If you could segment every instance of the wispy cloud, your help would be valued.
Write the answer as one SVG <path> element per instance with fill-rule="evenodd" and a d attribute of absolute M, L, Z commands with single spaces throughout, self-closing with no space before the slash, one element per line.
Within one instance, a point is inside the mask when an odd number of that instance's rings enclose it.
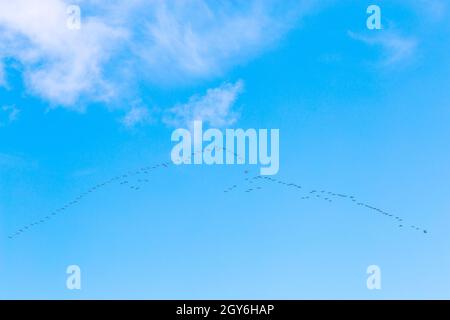
<path fill-rule="evenodd" d="M 14 105 L 9 105 L 7 106 L 2 106 L 0 109 L 2 116 L 0 116 L 0 127 L 12 122 L 16 121 L 18 118 L 21 110 Z"/>
<path fill-rule="evenodd" d="M 6 86 L 6 78 L 5 73 L 4 64 L 1 60 L 1 57 L 0 60 L 0 87 L 2 87 Z"/>
<path fill-rule="evenodd" d="M 148 123 L 151 119 L 149 110 L 144 106 L 132 106 L 131 108 L 122 119 L 121 121 L 124 126 L 128 128 L 132 128 L 140 124 Z"/>
<path fill-rule="evenodd" d="M 391 66 L 400 63 L 408 62 L 413 58 L 417 48 L 418 40 L 412 37 L 403 36 L 398 33 L 391 31 L 383 31 L 377 32 L 372 35 L 365 35 L 356 33 L 349 31 L 348 34 L 351 38 L 362 42 L 368 45 L 380 47 L 382 51 L 381 55 L 382 55 L 380 63 L 383 66 Z"/>
<path fill-rule="evenodd" d="M 208 89 L 204 95 L 195 95 L 191 97 L 187 103 L 177 105 L 169 110 L 169 115 L 165 118 L 165 123 L 172 126 L 185 126 L 189 127 L 193 120 L 201 120 L 205 123 L 215 127 L 221 127 L 235 123 L 239 115 L 232 109 L 239 95 L 242 91 L 244 86 L 243 81 L 240 80 L 235 83 L 226 83 L 217 88 Z"/>
<path fill-rule="evenodd" d="M 179 1 L 166 2 L 162 1 L 155 6 L 154 17 L 151 22 L 145 23 L 145 31 L 144 40 L 136 49 L 155 78 L 160 81 L 197 77 L 205 77 L 218 74 L 231 65 L 241 62 L 265 47 L 281 36 L 290 27 L 289 14 L 289 9 L 295 9 L 291 1 L 286 1 L 289 5 L 281 4 L 282 10 L 276 11 L 277 7 L 273 1 L 262 1 L 212 2 L 196 0 L 187 2 Z"/>
<path fill-rule="evenodd" d="M 420 15 L 425 15 L 434 21 L 440 21 L 447 15 L 448 5 L 448 0 L 417 0 L 415 1 L 408 1 L 408 4 L 414 6 L 417 11 L 418 11 Z"/>
<path fill-rule="evenodd" d="M 20 63 L 26 85 L 30 92 L 54 104 L 75 108 L 82 99 L 106 101 L 118 96 L 124 82 L 124 75 L 128 76 L 131 82 L 143 79 L 157 83 L 176 83 L 181 80 L 205 78 L 216 76 L 228 68 L 255 55 L 274 42 L 292 27 L 296 18 L 307 12 L 314 1 L 309 0 L 263 1 L 254 0 L 242 1 L 215 1 L 197 0 L 145 1 L 141 0 L 104 2 L 96 0 L 79 1 L 82 12 L 81 30 L 71 30 L 66 27 L 67 17 L 66 9 L 68 3 L 64 0 L 42 0 L 38 1 L 20 0 L 0 0 L 0 59 L 9 58 Z"/>
<path fill-rule="evenodd" d="M 118 27 L 113 27 L 94 17 L 85 17 L 81 31 L 74 31 L 66 27 L 67 19 L 65 2 L 60 0 L 48 0 L 34 1 L 22 0 L 12 1 L 0 0 L 0 56 L 10 57 L 20 62 L 23 67 L 23 73 L 26 84 L 31 92 L 46 99 L 55 104 L 73 106 L 82 95 L 88 95 L 93 99 L 102 99 L 110 95 L 111 91 L 108 82 L 102 77 L 102 66 L 108 60 L 109 52 L 126 33 Z"/>

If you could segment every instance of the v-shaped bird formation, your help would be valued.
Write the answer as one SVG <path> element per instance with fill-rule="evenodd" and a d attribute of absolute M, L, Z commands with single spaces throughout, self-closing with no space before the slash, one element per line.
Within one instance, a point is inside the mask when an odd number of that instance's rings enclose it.
<path fill-rule="evenodd" d="M 243 180 L 248 184 L 242 187 L 242 191 L 248 193 L 263 189 L 262 185 L 265 183 L 269 183 L 294 190 L 299 193 L 299 199 L 304 200 L 314 200 L 312 199 L 322 200 L 331 203 L 337 200 L 345 200 L 359 207 L 366 209 L 375 214 L 381 215 L 393 220 L 399 228 L 407 228 L 427 234 L 427 230 L 416 225 L 407 223 L 403 217 L 386 211 L 362 201 L 358 200 L 355 196 L 323 190 L 308 189 L 301 185 L 294 183 L 288 182 L 268 176 L 257 175 L 250 178 L 247 177 Z M 222 191 L 226 193 L 232 192 L 238 189 L 238 185 L 235 184 Z"/>
<path fill-rule="evenodd" d="M 238 184 L 234 184 L 222 191 L 226 193 L 242 190 L 247 193 L 254 192 L 263 189 L 264 184 L 271 184 L 297 191 L 301 200 L 308 200 L 313 199 L 322 200 L 331 203 L 337 200 L 344 200 L 354 204 L 354 205 L 365 209 L 375 214 L 389 218 L 395 221 L 399 228 L 407 228 L 427 234 L 427 230 L 418 226 L 406 223 L 404 218 L 371 205 L 362 201 L 358 200 L 355 196 L 324 190 L 307 189 L 303 186 L 295 183 L 288 182 L 269 176 L 256 175 L 250 178 L 248 170 L 245 169 L 243 183 L 247 185 L 239 188 Z M 117 185 L 128 188 L 135 191 L 139 190 L 151 181 L 150 174 L 156 170 L 161 170 L 176 166 L 171 162 L 163 162 L 156 164 L 142 167 L 136 170 L 129 171 L 115 176 L 107 180 L 92 186 L 88 189 L 82 192 L 66 203 L 36 220 L 19 228 L 7 238 L 13 239 L 47 222 L 56 217 L 64 214 L 87 197 L 91 196 L 100 190 L 112 185 Z M 238 158 L 241 156 L 232 151 L 222 148 L 222 149 Z M 197 153 L 193 153 L 189 156 L 193 157 Z"/>

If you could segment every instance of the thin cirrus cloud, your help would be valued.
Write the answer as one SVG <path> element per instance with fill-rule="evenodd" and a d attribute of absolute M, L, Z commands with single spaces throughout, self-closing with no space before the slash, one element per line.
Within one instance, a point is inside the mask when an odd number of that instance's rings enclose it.
<path fill-rule="evenodd" d="M 60 0 L 48 0 L 36 1 L 18 0 L 14 1 L 0 0 L 0 56 L 12 59 L 20 63 L 23 70 L 23 76 L 25 84 L 30 92 L 56 105 L 73 106 L 81 95 L 85 94 L 94 99 L 102 99 L 111 94 L 111 89 L 107 82 L 102 76 L 102 66 L 107 60 L 110 47 L 115 45 L 117 41 L 125 36 L 125 31 L 116 27 L 110 27 L 95 17 L 85 19 L 82 30 L 75 32 L 67 28 L 66 4 Z"/>
<path fill-rule="evenodd" d="M 373 35 L 365 35 L 349 31 L 348 33 L 349 37 L 355 40 L 360 41 L 370 46 L 375 46 L 381 48 L 381 59 L 379 62 L 380 66 L 387 67 L 392 66 L 411 61 L 413 59 L 417 49 L 418 41 L 416 38 L 403 36 L 398 33 L 391 31 L 378 32 Z"/>
<path fill-rule="evenodd" d="M 19 116 L 21 110 L 14 105 L 5 105 L 0 108 L 0 127 L 4 126 L 17 120 Z"/>
<path fill-rule="evenodd" d="M 4 66 L 3 62 L 0 59 L 0 87 L 2 87 L 6 86 L 6 80 Z"/>
<path fill-rule="evenodd" d="M 447 14 L 448 0 L 418 0 L 416 1 L 409 1 L 408 4 L 412 6 L 422 15 L 426 15 L 426 17 L 434 21 L 441 21 Z"/>
<path fill-rule="evenodd" d="M 292 27 L 297 18 L 308 11 L 315 1 L 310 0 L 294 1 L 208 1 L 204 0 L 182 1 L 178 0 L 166 1 L 146 1 L 140 0 L 103 2 L 96 0 L 77 1 L 81 6 L 82 19 L 81 30 L 71 30 L 66 27 L 68 2 L 64 0 L 42 0 L 38 1 L 22 0 L 0 0 L 0 77 L 5 72 L 4 61 L 18 61 L 27 90 L 31 93 L 54 105 L 78 109 L 80 100 L 108 102 L 120 95 L 125 83 L 134 82 L 137 78 L 157 84 L 170 84 L 196 79 L 204 79 L 219 75 L 228 68 L 254 56 L 272 44 Z M 124 82 L 123 76 L 130 77 Z"/>
<path fill-rule="evenodd" d="M 204 95 L 194 95 L 185 104 L 179 104 L 168 110 L 168 114 L 163 121 L 170 126 L 182 126 L 191 127 L 193 121 L 200 120 L 209 125 L 215 127 L 221 127 L 234 124 L 238 118 L 238 113 L 232 109 L 244 87 L 244 81 L 240 80 L 234 83 L 225 83 L 216 88 L 208 89 Z"/>
<path fill-rule="evenodd" d="M 379 31 L 373 31 L 369 33 L 359 33 L 348 31 L 348 36 L 353 39 L 361 42 L 369 46 L 380 48 L 380 59 L 377 66 L 386 67 L 391 67 L 406 64 L 412 62 L 416 58 L 423 34 L 423 26 L 419 25 L 415 30 L 401 31 L 392 27 L 392 22 L 386 16 L 382 16 L 383 21 L 388 21 L 390 27 Z M 448 14 L 448 4 L 446 0 L 418 0 L 414 1 L 402 0 L 396 0 L 397 3 L 401 5 L 406 9 L 413 10 L 420 20 L 426 27 L 430 27 L 430 22 L 435 23 L 441 23 Z"/>
<path fill-rule="evenodd" d="M 154 8 L 152 21 L 144 24 L 146 40 L 137 42 L 136 51 L 151 71 L 156 80 L 162 81 L 196 77 L 196 78 L 219 74 L 225 69 L 250 57 L 271 44 L 283 34 L 292 26 L 293 16 L 297 17 L 292 12 L 307 12 L 310 1 L 301 1 L 296 4 L 290 0 L 277 4 L 273 1 L 239 1 L 235 2 L 221 1 L 212 2 L 204 1 L 171 1 L 169 7 L 168 2 L 160 1 Z M 304 3 L 300 9 L 298 3 Z"/>
<path fill-rule="evenodd" d="M 127 112 L 121 121 L 124 126 L 128 128 L 133 128 L 140 124 L 143 124 L 147 123 L 151 120 L 150 113 L 147 107 L 143 106 L 132 106 Z"/>

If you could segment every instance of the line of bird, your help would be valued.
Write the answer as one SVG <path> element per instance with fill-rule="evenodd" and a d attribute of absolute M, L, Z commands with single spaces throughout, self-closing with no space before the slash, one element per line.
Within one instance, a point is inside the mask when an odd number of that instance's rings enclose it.
<path fill-rule="evenodd" d="M 140 189 L 139 185 L 130 183 L 132 178 L 142 174 L 147 175 L 151 173 L 151 171 L 162 168 L 167 168 L 172 164 L 169 162 L 163 162 L 150 166 L 145 166 L 133 171 L 129 171 L 111 178 L 105 181 L 92 186 L 62 206 L 50 212 L 46 215 L 28 224 L 21 227 L 7 237 L 13 239 L 32 229 L 45 223 L 57 216 L 68 211 L 72 207 L 78 204 L 81 200 L 110 185 L 117 183 L 122 186 L 127 186 L 131 189 L 136 190 Z M 136 180 L 139 183 L 146 183 L 150 181 L 148 178 Z"/>
<path fill-rule="evenodd" d="M 303 186 L 295 183 L 288 182 L 268 176 L 257 175 L 250 178 L 248 176 L 243 180 L 250 184 L 254 185 L 258 182 L 267 182 L 292 189 L 302 193 L 300 199 L 304 200 L 315 199 L 320 199 L 330 203 L 337 199 L 349 201 L 358 207 L 362 207 L 367 209 L 374 213 L 393 219 L 397 224 L 398 228 L 408 228 L 426 234 L 429 232 L 425 229 L 412 224 L 408 225 L 405 222 L 404 218 L 358 200 L 355 196 L 324 190 L 305 189 Z M 244 192 L 249 193 L 262 189 L 261 185 L 252 186 L 252 187 L 244 186 Z M 238 185 L 235 184 L 222 191 L 226 194 L 238 189 Z M 244 171 L 245 174 L 248 174 L 248 171 Z"/>
<path fill-rule="evenodd" d="M 107 186 L 117 183 L 121 186 L 127 187 L 132 190 L 140 190 L 142 185 L 150 182 L 147 176 L 154 170 L 162 168 L 168 168 L 174 164 L 171 162 L 162 162 L 149 166 L 144 166 L 134 170 L 128 171 L 122 174 L 117 175 L 101 183 L 94 185 L 78 195 L 64 205 L 50 212 L 46 215 L 28 224 L 24 225 L 8 236 L 8 239 L 13 239 L 49 221 L 59 215 L 68 211 L 72 207 L 78 204 L 82 200 Z M 133 183 L 132 178 L 143 174 L 146 178 L 138 179 Z M 192 157 L 202 151 L 198 151 L 192 153 L 188 158 Z M 212 152 L 212 149 L 207 150 Z"/>
<path fill-rule="evenodd" d="M 128 187 L 130 189 L 136 191 L 141 189 L 142 185 L 146 184 L 150 182 L 148 176 L 152 171 L 163 168 L 167 168 L 174 166 L 173 162 L 163 162 L 153 165 L 140 167 L 139 169 L 128 171 L 122 174 L 117 175 L 101 183 L 94 185 L 71 200 L 64 205 L 50 212 L 46 215 L 30 223 L 19 228 L 13 233 L 8 236 L 9 239 L 13 239 L 47 222 L 57 216 L 68 211 L 72 207 L 76 205 L 83 199 L 108 186 L 116 183 L 120 186 Z M 400 228 L 404 227 L 403 218 L 394 215 L 362 202 L 357 201 L 355 197 L 323 190 L 319 191 L 315 190 L 310 190 L 307 195 L 302 196 L 301 199 L 304 200 L 315 198 L 330 202 L 337 198 L 347 199 L 359 206 L 365 207 L 377 213 L 396 219 L 399 223 Z M 302 186 L 293 183 L 289 183 L 267 176 L 258 175 L 248 179 L 249 170 L 245 170 L 244 173 L 246 177 L 244 180 L 251 184 L 257 181 L 263 181 L 275 183 L 300 190 L 303 190 Z M 235 152 L 231 151 L 224 147 L 215 147 L 216 151 L 222 150 L 231 154 L 240 159 L 245 160 Z M 261 185 L 255 187 L 245 189 L 247 193 L 262 189 Z M 410 224 L 410 228 L 427 233 L 429 231 Z M 230 192 L 237 188 L 236 184 L 224 190 L 225 193 Z M 190 158 L 203 151 L 192 152 L 188 158 Z M 210 148 L 206 148 L 205 151 L 214 151 Z M 139 178 L 132 181 L 135 177 Z"/>

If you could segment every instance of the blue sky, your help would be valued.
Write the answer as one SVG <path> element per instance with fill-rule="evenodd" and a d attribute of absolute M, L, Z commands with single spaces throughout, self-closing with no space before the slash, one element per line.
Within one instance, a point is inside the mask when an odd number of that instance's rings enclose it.
<path fill-rule="evenodd" d="M 433 0 L 413 1 L 149 1 L 103 1 L 21 0 L 13 2 L 0 0 L 0 298 L 38 298 L 65 299 L 94 298 L 183 299 L 200 298 L 335 299 L 450 298 L 449 173 L 450 67 L 450 7 L 446 1 Z M 151 166 L 170 161 L 171 131 L 200 116 L 207 126 L 226 128 L 280 128 L 280 171 L 273 179 L 301 185 L 305 189 L 344 194 L 403 218 L 403 228 L 393 219 L 336 196 L 332 203 L 317 199 L 301 199 L 305 195 L 283 184 L 250 179 L 259 173 L 259 166 Z M 45 218 L 94 186 L 149 165 L 149 173 L 130 176 L 130 184 L 141 187 L 136 191 L 116 180 L 97 189 L 55 216 L 14 238 L 7 238 L 24 226 Z M 383 30 L 366 29 L 366 7 L 375 3 L 381 7 Z M 78 3 L 83 14 L 80 31 L 66 28 L 66 6 Z M 82 274 L 82 290 L 66 289 L 66 266 L 79 264 Z M 382 290 L 366 289 L 367 266 L 378 265 L 382 273 Z M 253 184 L 262 188 L 246 194 Z M 411 224 L 429 233 L 413 230 Z M 222 192 L 235 184 L 233 192 Z"/>

